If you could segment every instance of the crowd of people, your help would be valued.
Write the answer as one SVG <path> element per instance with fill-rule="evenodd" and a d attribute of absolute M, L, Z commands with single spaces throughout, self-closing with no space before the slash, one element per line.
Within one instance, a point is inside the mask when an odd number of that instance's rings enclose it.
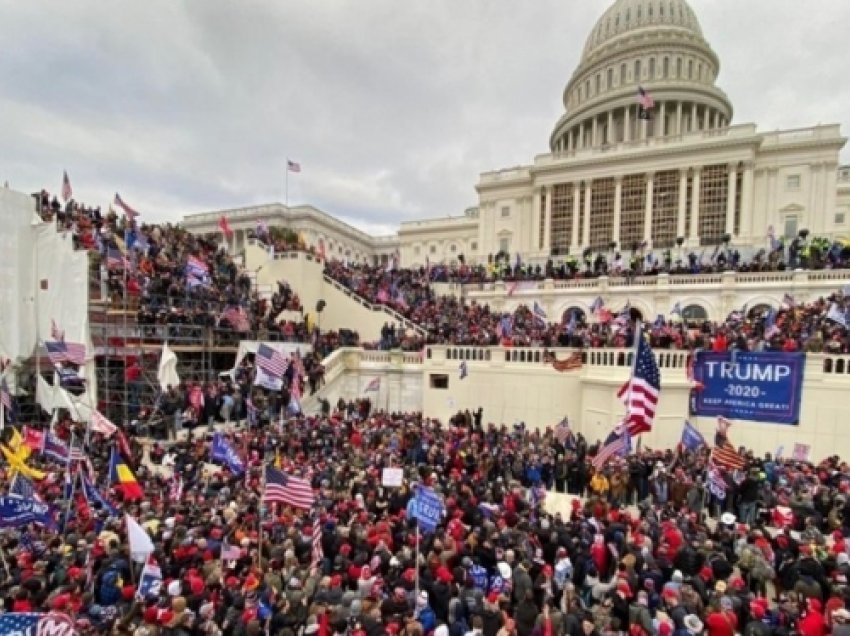
<path fill-rule="evenodd" d="M 283 393 L 251 415 L 244 399 L 229 414 L 247 424 L 223 434 L 242 461 L 214 459 L 211 436 L 183 438 L 142 449 L 131 434 L 127 455 L 118 443 L 60 416 L 53 429 L 67 443 L 87 439 L 81 463 L 59 463 L 32 450 L 26 470 L 44 470 L 46 478 L 34 481 L 35 496 L 54 507 L 57 529 L 31 524 L 2 532 L 0 587 L 5 612 L 53 612 L 69 616 L 80 634 L 186 635 L 281 635 L 562 636 L 613 635 L 847 634 L 850 629 L 850 560 L 848 556 L 850 466 L 833 456 L 816 464 L 745 453 L 741 470 L 721 471 L 728 490 L 722 499 L 707 484 L 706 448 L 683 452 L 640 450 L 595 469 L 592 462 L 600 445 L 576 436 L 487 423 L 483 411 L 461 412 L 442 423 L 415 413 L 373 412 L 369 401 L 342 402 L 318 416 L 284 415 L 286 397 Z M 313 498 L 309 508 L 262 503 L 267 465 L 307 482 Z M 162 584 L 151 586 L 130 553 L 126 515 L 139 522 L 152 541 Z M 422 487 L 434 490 L 444 510 L 434 531 L 416 530 L 416 495 Z M 114 451 L 133 469 L 142 498 L 109 476 L 108 464 Z M 71 469 L 90 476 L 103 501 L 79 490 L 63 492 L 64 473 Z M 383 470 L 402 467 L 402 485 L 384 485 Z M 779 523 L 767 511 L 783 504 L 793 511 Z M 11 466 L 2 468 L 3 490 L 12 489 Z M 12 448 L 13 434 L 7 426 L 3 443 Z M 575 494 L 564 507 L 557 504 L 567 491 Z"/>

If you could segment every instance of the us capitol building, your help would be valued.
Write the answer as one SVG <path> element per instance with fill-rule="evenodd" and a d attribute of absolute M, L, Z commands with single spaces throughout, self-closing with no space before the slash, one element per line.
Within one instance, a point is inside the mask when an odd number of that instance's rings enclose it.
<path fill-rule="evenodd" d="M 685 0 L 617 0 L 592 27 L 579 63 L 563 92 L 564 113 L 551 130 L 548 152 L 537 156 L 528 164 L 481 174 L 477 184 L 478 204 L 461 215 L 402 223 L 396 236 L 372 237 L 309 205 L 288 207 L 275 204 L 189 215 L 184 220 L 189 230 L 214 234 L 221 214 L 225 214 L 235 232 L 232 248 L 239 250 L 259 221 L 290 227 L 315 246 L 321 241 L 331 257 L 383 262 L 398 250 L 403 265 L 451 262 L 463 253 L 469 262 L 480 262 L 497 253 L 519 254 L 528 262 L 579 254 L 586 248 L 631 250 L 642 243 L 649 249 L 711 249 L 727 236 L 736 247 L 745 250 L 766 247 L 769 228 L 778 236 L 792 237 L 805 227 L 813 236 L 850 237 L 850 166 L 839 166 L 839 153 L 846 141 L 836 124 L 773 132 L 758 132 L 755 123 L 733 123 L 733 107 L 728 96 L 715 84 L 721 63 L 705 37 L 696 15 Z M 641 117 L 639 86 L 655 101 L 648 118 Z"/>

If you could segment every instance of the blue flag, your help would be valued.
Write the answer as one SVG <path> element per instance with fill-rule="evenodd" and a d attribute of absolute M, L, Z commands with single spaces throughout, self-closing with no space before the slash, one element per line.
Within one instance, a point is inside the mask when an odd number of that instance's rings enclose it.
<path fill-rule="evenodd" d="M 45 503 L 30 499 L 8 496 L 1 496 L 0 501 L 0 528 L 25 526 L 31 523 L 37 523 L 51 529 L 58 529 L 56 523 L 51 506 Z"/>
<path fill-rule="evenodd" d="M 150 596 L 159 596 L 161 585 L 163 579 L 161 569 L 158 565 L 153 557 L 149 556 L 140 576 L 137 596 L 143 600 Z"/>
<path fill-rule="evenodd" d="M 73 636 L 78 633 L 74 622 L 68 615 L 56 612 L 46 613 L 22 612 L 14 612 L 0 615 L 0 634 L 19 636 L 41 636 L 50 634 L 56 636 Z"/>
<path fill-rule="evenodd" d="M 682 446 L 688 450 L 693 451 L 707 444 L 702 434 L 692 425 L 686 420 L 684 423 L 681 439 Z"/>
<path fill-rule="evenodd" d="M 229 440 L 224 437 L 222 433 L 216 433 L 213 438 L 211 453 L 212 460 L 224 463 L 228 467 L 230 471 L 236 475 L 242 475 L 245 471 L 244 461 L 239 456 Z"/>
<path fill-rule="evenodd" d="M 106 511 L 111 517 L 121 517 L 120 511 L 111 504 L 103 495 L 99 490 L 85 475 L 81 473 L 80 478 L 83 494 L 90 503 L 95 503 L 100 505 L 102 510 Z"/>
<path fill-rule="evenodd" d="M 35 487 L 32 481 L 27 477 L 18 472 L 17 471 L 9 490 L 9 494 L 26 499 L 35 499 Z"/>
<path fill-rule="evenodd" d="M 430 488 L 419 486 L 415 496 L 415 504 L 413 507 L 413 513 L 418 522 L 420 529 L 425 532 L 433 532 L 441 521 L 444 511 L 444 506 L 442 501 L 436 493 Z"/>

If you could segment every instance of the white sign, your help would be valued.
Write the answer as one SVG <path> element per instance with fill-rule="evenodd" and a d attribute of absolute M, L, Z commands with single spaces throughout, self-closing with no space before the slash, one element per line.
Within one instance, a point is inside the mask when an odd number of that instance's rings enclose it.
<path fill-rule="evenodd" d="M 403 480 L 403 468 L 384 468 L 382 472 L 382 485 L 386 487 L 401 487 Z"/>
<path fill-rule="evenodd" d="M 809 444 L 795 443 L 794 445 L 792 458 L 796 461 L 808 462 L 811 448 Z"/>

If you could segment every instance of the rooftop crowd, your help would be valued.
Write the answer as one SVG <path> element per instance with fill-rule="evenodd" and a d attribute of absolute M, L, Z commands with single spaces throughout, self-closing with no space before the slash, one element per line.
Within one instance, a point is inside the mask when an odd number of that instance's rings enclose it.
<path fill-rule="evenodd" d="M 590 462 L 599 447 L 577 435 L 564 440 L 552 432 L 487 424 L 482 411 L 462 412 L 443 424 L 414 413 L 372 412 L 368 401 L 341 403 L 324 416 L 279 418 L 276 408 L 261 409 L 251 425 L 226 435 L 248 468 L 243 473 L 226 462 L 212 473 L 210 436 L 153 447 L 148 464 L 133 439 L 130 461 L 145 496 L 136 500 L 105 476 L 112 443 L 95 433 L 85 449 L 93 478 L 115 513 L 77 492 L 69 506 L 62 488 L 64 466 L 33 453 L 27 466 L 49 473 L 36 487 L 37 494 L 59 510 L 60 533 L 32 525 L 3 532 L 0 592 L 6 612 L 56 611 L 70 615 L 81 634 L 187 635 L 396 634 L 451 636 L 579 636 L 599 634 L 837 634 L 850 634 L 847 494 L 850 466 L 834 457 L 813 464 L 745 453 L 741 470 L 720 472 L 727 488 L 723 499 L 706 486 L 706 452 L 639 450 L 596 471 Z M 309 481 L 315 502 L 310 510 L 260 503 L 265 463 Z M 124 512 L 136 519 L 152 538 L 163 583 L 140 597 L 140 565 L 131 566 Z M 435 489 L 446 509 L 435 531 L 421 533 L 418 562 L 410 500 L 420 485 Z M 404 482 L 399 488 L 382 486 L 382 468 L 404 466 Z M 84 430 L 65 416 L 55 427 L 65 440 L 85 438 Z M 551 501 L 566 491 L 587 496 L 554 513 Z M 161 476 L 158 466 L 172 467 L 179 479 Z M 0 480 L 9 487 L 9 467 L 4 467 Z M 322 547 L 320 556 L 314 551 L 314 535 Z M 772 507 L 789 514 L 770 516 Z"/>

